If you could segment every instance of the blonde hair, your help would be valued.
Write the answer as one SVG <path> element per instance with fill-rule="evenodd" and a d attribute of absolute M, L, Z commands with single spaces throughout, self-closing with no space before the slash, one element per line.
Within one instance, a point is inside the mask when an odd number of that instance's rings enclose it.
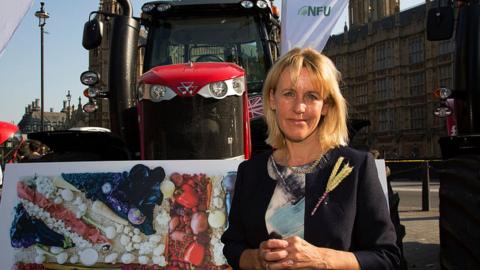
<path fill-rule="evenodd" d="M 328 107 L 326 115 L 322 116 L 319 126 L 319 140 L 324 151 L 343 145 L 348 144 L 347 111 L 347 105 L 345 99 L 340 92 L 339 83 L 341 76 L 332 61 L 327 57 L 313 49 L 309 48 L 294 48 L 278 60 L 269 71 L 263 87 L 263 106 L 264 114 L 268 127 L 268 136 L 265 142 L 275 148 L 280 148 L 285 146 L 285 138 L 277 123 L 276 118 L 275 111 L 271 109 L 270 98 L 270 92 L 275 93 L 277 84 L 283 71 L 289 68 L 292 82 L 295 86 L 298 77 L 304 67 L 307 71 L 314 87 L 321 92 L 321 96 Z"/>

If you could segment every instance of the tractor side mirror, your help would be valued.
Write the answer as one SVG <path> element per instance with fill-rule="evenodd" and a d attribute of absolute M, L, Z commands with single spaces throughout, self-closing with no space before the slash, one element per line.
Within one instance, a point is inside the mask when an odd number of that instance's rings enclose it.
<path fill-rule="evenodd" d="M 454 26 L 454 8 L 451 6 L 439 7 L 441 6 L 432 8 L 428 11 L 427 18 L 427 40 L 434 41 L 447 40 L 451 38 L 453 34 Z"/>
<path fill-rule="evenodd" d="M 83 37 L 82 44 L 85 49 L 90 50 L 96 48 L 101 44 L 103 32 L 103 23 L 99 21 L 99 20 L 95 18 L 86 22 L 84 26 Z"/>

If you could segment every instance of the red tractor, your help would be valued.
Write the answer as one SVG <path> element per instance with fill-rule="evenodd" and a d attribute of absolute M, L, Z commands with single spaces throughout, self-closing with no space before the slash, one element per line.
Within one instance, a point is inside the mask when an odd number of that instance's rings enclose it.
<path fill-rule="evenodd" d="M 82 74 L 81 81 L 89 87 L 90 103 L 85 106 L 86 110 L 94 108 L 95 98 L 109 98 L 111 126 L 112 132 L 124 140 L 134 158 L 149 159 L 214 159 L 249 158 L 252 152 L 251 134 L 255 134 L 253 141 L 255 150 L 260 150 L 267 147 L 263 141 L 265 137 L 265 126 L 261 117 L 261 102 L 260 97 L 263 80 L 278 54 L 277 44 L 279 28 L 278 15 L 270 0 L 163 1 L 144 3 L 141 18 L 133 18 L 129 0 L 119 1 L 123 14 L 110 14 L 98 12 L 95 18 L 86 23 L 83 43 L 85 48 L 94 50 L 101 42 L 101 27 L 100 16 L 106 16 L 112 20 L 108 89 L 97 89 L 99 77 L 93 70 Z M 147 33 L 143 59 L 144 74 L 136 79 L 139 31 L 142 25 Z"/>

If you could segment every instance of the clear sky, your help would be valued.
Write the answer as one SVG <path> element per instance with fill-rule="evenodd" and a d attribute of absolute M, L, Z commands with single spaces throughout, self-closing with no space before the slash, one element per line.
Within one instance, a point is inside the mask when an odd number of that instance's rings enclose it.
<path fill-rule="evenodd" d="M 82 72 L 88 69 L 88 53 L 81 45 L 83 27 L 91 11 L 97 10 L 99 1 L 95 0 L 45 0 L 45 9 L 50 15 L 45 27 L 44 46 L 44 96 L 45 112 L 52 108 L 56 111 L 60 110 L 66 97 L 67 91 L 71 90 L 72 104 L 77 104 L 85 86 L 80 83 L 79 77 Z M 34 0 L 33 5 L 17 29 L 0 58 L 0 121 L 8 121 L 18 123 L 25 111 L 25 107 L 40 96 L 40 29 L 38 25 L 38 20 L 33 14 L 40 9 L 40 1 Z M 424 2 L 424 0 L 400 0 L 402 10 Z M 336 33 L 342 32 L 344 23 L 348 20 L 346 10 L 333 32 Z M 138 15 L 144 0 L 132 0 L 135 15 Z M 276 5 L 280 6 L 280 2 L 275 0 Z M 82 103 L 87 102 L 84 97 Z"/>

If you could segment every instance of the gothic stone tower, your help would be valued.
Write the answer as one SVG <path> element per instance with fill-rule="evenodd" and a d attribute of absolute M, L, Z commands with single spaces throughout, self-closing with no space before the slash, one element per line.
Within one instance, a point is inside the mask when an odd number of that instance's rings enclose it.
<path fill-rule="evenodd" d="M 350 27 L 360 26 L 369 23 L 369 22 L 378 20 L 392 15 L 399 11 L 400 0 L 349 0 L 349 15 Z"/>

